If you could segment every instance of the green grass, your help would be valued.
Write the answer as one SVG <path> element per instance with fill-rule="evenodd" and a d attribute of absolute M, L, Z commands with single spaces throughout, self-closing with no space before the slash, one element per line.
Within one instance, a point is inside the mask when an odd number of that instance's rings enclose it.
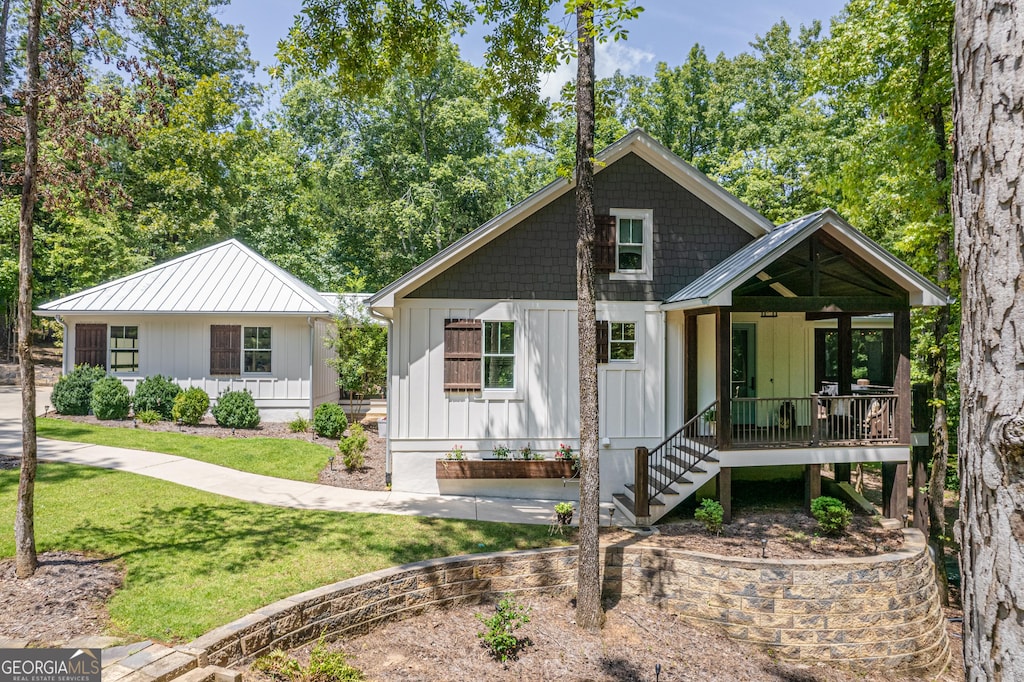
<path fill-rule="evenodd" d="M 390 566 L 441 556 L 565 544 L 549 536 L 546 526 L 365 514 L 347 514 L 286 509 L 242 502 L 137 475 L 69 464 L 41 463 L 36 490 L 36 535 L 38 550 L 80 550 L 120 561 L 127 570 L 125 583 L 108 604 L 115 634 L 166 641 L 186 641 L 286 596 Z M 0 469 L 0 528 L 12 528 L 19 471 Z M 0 557 L 14 556 L 12 533 L 0 533 Z"/>
<path fill-rule="evenodd" d="M 38 436 L 47 438 L 165 453 L 189 458 L 242 471 L 299 481 L 316 482 L 320 470 L 327 465 L 327 458 L 335 453 L 332 448 L 299 440 L 271 438 L 218 438 L 177 433 L 100 426 L 52 418 L 40 418 L 37 422 Z"/>

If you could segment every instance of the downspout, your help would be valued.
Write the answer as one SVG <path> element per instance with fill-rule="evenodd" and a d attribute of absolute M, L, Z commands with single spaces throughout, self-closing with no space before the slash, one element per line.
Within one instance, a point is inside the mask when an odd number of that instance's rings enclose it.
<path fill-rule="evenodd" d="M 386 486 L 390 489 L 392 481 L 392 448 L 391 444 L 392 436 L 392 396 L 393 392 L 391 384 L 392 380 L 393 344 L 394 339 L 392 319 L 381 315 L 368 308 L 371 317 L 387 322 L 387 359 L 386 368 L 387 380 L 385 388 L 386 394 L 386 408 L 388 425 L 386 441 L 386 453 L 385 478 Z"/>
<path fill-rule="evenodd" d="M 68 326 L 62 315 L 56 315 L 55 320 L 62 325 L 62 331 L 63 349 L 62 356 L 62 375 L 65 375 L 69 373 L 67 368 L 68 354 Z"/>
<path fill-rule="evenodd" d="M 307 324 L 309 328 L 309 403 L 308 418 L 312 421 L 314 414 L 314 367 L 315 363 L 314 358 L 314 337 L 315 325 L 312 316 L 307 316 Z"/>

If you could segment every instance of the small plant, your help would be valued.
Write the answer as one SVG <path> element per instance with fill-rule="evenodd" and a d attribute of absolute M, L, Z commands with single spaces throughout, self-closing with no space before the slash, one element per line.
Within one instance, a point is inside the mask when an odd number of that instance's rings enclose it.
<path fill-rule="evenodd" d="M 348 420 L 341 406 L 334 403 L 322 403 L 314 409 L 313 428 L 317 436 L 334 439 L 340 438 L 348 425 Z"/>
<path fill-rule="evenodd" d="M 304 667 L 293 657 L 279 649 L 259 658 L 252 664 L 253 668 L 280 682 L 344 682 L 364 680 L 363 672 L 348 664 L 345 656 L 341 651 L 331 652 L 326 647 L 322 636 L 311 650 L 309 664 Z"/>
<path fill-rule="evenodd" d="M 446 453 L 446 459 L 448 460 L 461 461 L 465 459 L 464 451 L 461 445 L 455 444 L 451 450 Z"/>
<path fill-rule="evenodd" d="M 511 455 L 511 450 L 504 445 L 499 445 L 494 448 L 492 453 L 494 458 L 500 460 L 506 460 L 510 459 Z"/>
<path fill-rule="evenodd" d="M 68 415 L 87 415 L 91 408 L 93 385 L 100 379 L 106 376 L 105 369 L 90 365 L 79 365 L 70 373 L 60 378 L 54 387 L 51 397 L 55 409 L 59 414 Z"/>
<path fill-rule="evenodd" d="M 555 453 L 555 460 L 576 460 L 578 457 L 570 446 L 561 442 Z"/>
<path fill-rule="evenodd" d="M 159 422 L 161 419 L 161 414 L 153 410 L 144 410 L 135 414 L 135 418 L 145 424 L 153 424 Z"/>
<path fill-rule="evenodd" d="M 98 380 L 93 385 L 91 402 L 92 410 L 97 419 L 104 420 L 121 420 L 128 416 L 131 406 L 131 396 L 126 386 L 118 378 L 109 376 Z"/>
<path fill-rule="evenodd" d="M 818 523 L 820 530 L 827 535 L 840 535 L 845 533 L 852 519 L 852 512 L 845 506 L 843 502 L 835 498 L 827 496 L 820 496 L 811 502 L 811 513 Z"/>
<path fill-rule="evenodd" d="M 211 408 L 211 412 L 218 425 L 225 428 L 235 428 L 248 429 L 255 428 L 260 422 L 260 416 L 250 392 L 246 390 L 236 391 L 228 390 L 221 395 L 215 405 Z"/>
<path fill-rule="evenodd" d="M 531 446 L 528 444 L 520 450 L 520 455 L 521 459 L 525 461 L 533 459 L 533 452 Z"/>
<path fill-rule="evenodd" d="M 717 419 L 717 409 L 713 408 L 703 413 L 702 418 L 704 422 L 709 424 L 715 422 Z"/>
<path fill-rule="evenodd" d="M 531 455 L 530 459 L 533 461 L 543 461 L 545 456 L 541 453 L 535 452 Z"/>
<path fill-rule="evenodd" d="M 192 387 L 180 393 L 174 400 L 172 411 L 173 419 L 180 420 L 183 424 L 192 426 L 197 425 L 201 422 L 209 408 L 209 396 L 202 388 Z"/>
<path fill-rule="evenodd" d="M 181 387 L 169 378 L 158 374 L 145 378 L 136 386 L 132 401 L 134 410 L 137 414 L 146 411 L 155 411 L 164 419 L 169 420 L 173 418 L 173 406 L 175 398 L 182 392 Z"/>
<path fill-rule="evenodd" d="M 721 504 L 717 501 L 709 498 L 705 498 L 695 512 L 694 518 L 698 521 L 702 523 L 707 533 L 720 534 L 723 526 L 724 514 L 724 510 Z"/>
<path fill-rule="evenodd" d="M 482 639 L 491 652 L 493 656 L 503 663 L 515 657 L 521 647 L 525 645 L 526 641 L 521 640 L 514 634 L 517 629 L 530 621 L 530 608 L 517 603 L 512 595 L 505 595 L 497 604 L 495 612 L 491 617 L 487 618 L 480 614 L 476 614 L 477 619 L 483 623 L 487 629 L 476 634 Z"/>
<path fill-rule="evenodd" d="M 349 428 L 349 435 L 341 440 L 338 445 L 342 460 L 347 470 L 350 471 L 363 467 L 365 463 L 365 458 L 364 454 L 367 444 L 368 439 L 361 424 L 355 423 Z"/>
<path fill-rule="evenodd" d="M 574 512 L 574 505 L 570 502 L 560 502 L 555 504 L 554 509 L 558 523 L 563 526 L 571 524 Z"/>
<path fill-rule="evenodd" d="M 288 425 L 290 432 L 295 433 L 303 433 L 309 430 L 311 424 L 309 420 L 296 413 L 296 418 L 289 422 Z"/>

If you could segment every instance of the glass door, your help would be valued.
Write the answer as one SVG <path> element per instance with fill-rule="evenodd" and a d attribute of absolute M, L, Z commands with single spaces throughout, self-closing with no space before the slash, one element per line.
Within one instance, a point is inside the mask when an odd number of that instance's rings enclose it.
<path fill-rule="evenodd" d="M 733 324 L 732 331 L 731 398 L 756 398 L 756 324 Z M 733 425 L 755 425 L 756 407 L 755 401 L 733 400 L 731 414 Z"/>

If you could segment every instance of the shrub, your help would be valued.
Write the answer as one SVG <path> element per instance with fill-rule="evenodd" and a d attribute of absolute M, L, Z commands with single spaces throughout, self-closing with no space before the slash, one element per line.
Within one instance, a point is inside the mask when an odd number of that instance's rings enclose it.
<path fill-rule="evenodd" d="M 314 412 L 313 427 L 315 432 L 318 436 L 335 439 L 339 438 L 348 426 L 346 415 L 340 405 L 333 403 L 324 403 L 317 406 Z"/>
<path fill-rule="evenodd" d="M 290 432 L 295 433 L 305 433 L 310 427 L 310 421 L 297 413 L 296 418 L 289 422 L 288 425 Z"/>
<path fill-rule="evenodd" d="M 91 400 L 92 411 L 98 420 L 119 420 L 127 417 L 131 407 L 131 396 L 126 386 L 116 377 L 107 376 L 96 381 L 93 385 Z"/>
<path fill-rule="evenodd" d="M 516 656 L 518 651 L 524 643 L 517 638 L 514 631 L 526 623 L 530 622 L 530 608 L 518 604 L 512 595 L 506 595 L 499 601 L 494 615 L 488 618 L 476 613 L 477 618 L 488 628 L 477 634 L 484 642 L 491 651 L 492 655 L 503 663 Z"/>
<path fill-rule="evenodd" d="M 182 392 L 181 387 L 169 378 L 158 374 L 143 379 L 136 387 L 133 397 L 133 408 L 137 414 L 144 411 L 153 411 L 159 414 L 162 419 L 168 420 L 172 419 L 172 411 L 175 398 Z"/>
<path fill-rule="evenodd" d="M 251 393 L 246 390 L 236 391 L 228 390 L 220 396 L 215 405 L 211 408 L 211 412 L 219 426 L 227 428 L 235 428 L 250 429 L 256 427 L 260 422 L 260 416 Z"/>
<path fill-rule="evenodd" d="M 107 374 L 103 368 L 89 365 L 79 365 L 70 373 L 60 378 L 54 387 L 51 397 L 55 410 L 60 414 L 69 415 L 87 415 L 91 408 L 93 384 Z"/>
<path fill-rule="evenodd" d="M 141 421 L 145 424 L 153 424 L 159 422 L 162 418 L 161 414 L 153 410 L 143 410 L 143 411 L 135 413 L 135 417 L 140 421 Z"/>
<path fill-rule="evenodd" d="M 709 533 L 720 534 L 723 526 L 724 514 L 724 510 L 721 504 L 717 501 L 706 497 L 701 503 L 699 508 L 695 512 L 694 518 L 698 521 L 702 523 L 705 529 Z"/>
<path fill-rule="evenodd" d="M 363 680 L 364 676 L 360 670 L 349 665 L 343 652 L 330 651 L 325 647 L 323 636 L 311 650 L 309 664 L 304 667 L 293 657 L 278 649 L 256 660 L 253 664 L 253 668 L 266 674 L 275 680 L 282 682 L 345 682 Z"/>
<path fill-rule="evenodd" d="M 338 446 L 345 466 L 349 471 L 363 467 L 365 463 L 364 453 L 366 448 L 368 439 L 361 424 L 356 423 L 351 426 L 348 436 L 341 440 Z"/>
<path fill-rule="evenodd" d="M 173 402 L 172 417 L 177 420 L 181 420 L 184 424 L 193 426 L 200 423 L 209 408 L 209 397 L 205 391 L 197 387 L 193 387 L 179 393 Z"/>
<path fill-rule="evenodd" d="M 817 521 L 822 532 L 828 535 L 837 535 L 845 533 L 852 519 L 852 512 L 845 506 L 843 502 L 835 498 L 827 496 L 820 496 L 811 502 L 811 513 Z"/>

